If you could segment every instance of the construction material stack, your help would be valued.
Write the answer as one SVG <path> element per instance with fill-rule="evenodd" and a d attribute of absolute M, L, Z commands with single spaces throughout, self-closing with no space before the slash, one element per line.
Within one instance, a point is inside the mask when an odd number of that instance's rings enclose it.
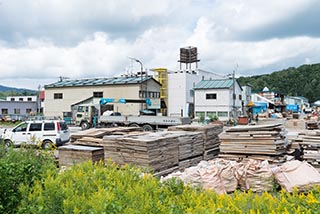
<path fill-rule="evenodd" d="M 121 135 L 131 133 L 136 133 L 142 129 L 134 127 L 120 127 L 122 128 L 117 128 L 91 129 L 76 133 L 71 135 L 71 144 L 62 146 L 58 148 L 59 164 L 61 166 L 70 166 L 77 163 L 90 160 L 94 162 L 99 161 L 104 161 L 104 149 L 102 145 L 102 141 L 103 141 L 102 137 L 109 134 L 116 134 Z"/>
<path fill-rule="evenodd" d="M 113 135 L 105 136 L 101 145 L 103 145 L 106 159 L 111 159 L 115 162 L 121 165 L 124 164 L 133 164 L 144 167 L 148 167 L 158 174 L 167 174 L 178 169 L 183 169 L 199 163 L 203 158 L 203 138 L 202 133 L 198 132 L 193 133 L 184 131 L 164 131 L 160 132 L 146 132 L 138 134 L 130 134 L 121 136 Z"/>
<path fill-rule="evenodd" d="M 168 130 L 173 131 L 177 131 L 181 130 L 186 131 L 192 133 L 200 132 L 202 134 L 203 138 L 203 160 L 210 160 L 216 158 L 219 153 L 219 149 L 220 141 L 218 136 L 223 130 L 223 125 L 219 124 L 210 124 L 205 126 L 201 125 L 184 125 L 169 127 Z"/>
<path fill-rule="evenodd" d="M 75 133 L 72 134 L 70 140 L 71 143 L 76 144 L 80 144 L 78 143 L 73 143 L 80 140 L 85 142 L 85 140 L 83 140 L 83 139 L 85 136 L 88 141 L 99 141 L 96 143 L 98 143 L 102 140 L 103 136 L 108 135 L 113 135 L 113 134 L 117 135 L 121 135 L 134 132 L 140 132 L 143 130 L 139 127 L 116 127 L 112 128 L 94 128 Z M 85 144 L 83 145 L 87 145 L 89 144 Z"/>
<path fill-rule="evenodd" d="M 161 132 L 160 131 L 161 135 L 157 133 L 145 133 L 134 135 L 130 135 L 118 136 L 116 135 L 104 136 L 102 144 L 104 148 L 105 154 L 105 159 L 110 159 L 118 164 L 122 165 L 127 164 L 132 164 L 140 166 L 149 168 L 157 172 L 171 168 L 178 169 L 179 158 L 178 153 L 178 136 L 169 136 Z"/>
<path fill-rule="evenodd" d="M 297 139 L 294 141 L 298 142 L 303 151 L 303 157 L 302 155 L 303 160 L 304 160 L 311 164 L 315 167 L 319 169 L 320 167 L 320 131 L 306 131 L 305 133 L 301 134 L 299 134 Z"/>
<path fill-rule="evenodd" d="M 223 133 L 219 136 L 221 141 L 220 148 L 220 152 L 219 157 L 223 158 L 236 160 L 245 158 L 249 158 L 259 160 L 267 160 L 273 163 L 280 163 L 285 161 L 286 157 L 285 155 L 288 144 L 286 133 L 286 131 L 282 124 L 269 124 L 267 125 L 241 126 L 232 127 L 228 129 Z"/>
<path fill-rule="evenodd" d="M 59 148 L 59 164 L 62 166 L 71 166 L 76 163 L 79 163 L 85 161 L 89 161 L 89 160 L 93 162 L 103 161 L 104 159 L 104 154 L 103 147 L 82 146 L 78 145 L 66 145 Z"/>
<path fill-rule="evenodd" d="M 92 129 L 77 133 L 72 136 L 72 144 L 80 146 L 102 147 L 104 152 L 104 160 L 110 159 L 120 165 L 130 164 L 148 168 L 155 172 L 157 176 L 165 175 L 177 170 L 182 170 L 188 167 L 196 165 L 202 160 L 213 159 L 219 153 L 219 140 L 218 136 L 222 131 L 222 125 L 196 126 L 184 125 L 186 126 L 171 127 L 173 131 L 143 132 L 136 130 L 136 128 L 118 128 Z"/>

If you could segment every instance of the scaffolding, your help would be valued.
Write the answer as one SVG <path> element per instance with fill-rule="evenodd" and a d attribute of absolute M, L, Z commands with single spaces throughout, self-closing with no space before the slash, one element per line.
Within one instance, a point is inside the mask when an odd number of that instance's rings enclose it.
<path fill-rule="evenodd" d="M 161 103 L 160 108 L 161 106 L 161 111 L 162 115 L 167 116 L 168 95 L 168 70 L 165 68 L 156 68 L 151 70 L 154 72 L 154 78 L 161 84 L 160 91 L 160 97 Z"/>

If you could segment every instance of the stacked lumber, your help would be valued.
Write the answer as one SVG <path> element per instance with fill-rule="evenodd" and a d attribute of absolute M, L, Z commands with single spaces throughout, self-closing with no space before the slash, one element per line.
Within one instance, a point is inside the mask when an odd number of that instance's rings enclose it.
<path fill-rule="evenodd" d="M 219 157 L 231 159 L 237 159 L 248 158 L 264 160 L 266 159 L 272 162 L 277 163 L 285 161 L 285 155 L 287 144 L 286 132 L 282 124 L 269 124 L 267 125 L 241 126 L 231 127 L 219 136 L 221 141 L 220 148 L 220 152 Z"/>
<path fill-rule="evenodd" d="M 303 160 L 304 160 L 313 165 L 316 167 L 320 167 L 320 131 L 308 131 L 303 134 L 300 134 L 298 137 L 297 141 L 303 149 L 303 157 L 302 155 Z"/>
<path fill-rule="evenodd" d="M 58 148 L 59 156 L 59 165 L 62 166 L 71 166 L 75 164 L 75 163 L 79 163 L 85 161 L 91 160 L 92 162 L 103 161 L 104 159 L 104 154 L 103 147 L 95 147 L 76 145 L 65 145 Z"/>
<path fill-rule="evenodd" d="M 187 125 L 173 126 L 168 128 L 169 131 L 177 131 L 181 130 L 191 132 L 193 133 L 198 132 L 202 133 L 203 139 L 203 160 L 210 160 L 216 157 L 219 153 L 219 147 L 220 143 L 218 135 L 223 131 L 223 126 L 220 124 L 210 124 L 205 126 L 201 125 Z"/>
<path fill-rule="evenodd" d="M 82 131 L 75 133 L 72 134 L 70 138 L 70 142 L 72 143 L 84 137 L 99 138 L 101 138 L 106 135 L 113 135 L 115 134 L 120 135 L 129 133 L 134 132 L 139 132 L 143 130 L 139 127 L 116 127 L 114 128 L 94 128 Z"/>
<path fill-rule="evenodd" d="M 115 135 L 104 136 L 102 144 L 104 147 L 105 159 L 111 159 L 115 162 L 121 165 L 126 164 L 134 164 L 139 166 L 151 168 L 156 172 L 169 169 L 178 166 L 179 162 L 179 149 L 178 136 L 170 134 L 163 132 L 158 132 L 156 133 L 145 133 L 134 135 L 125 135 L 121 136 Z"/>
<path fill-rule="evenodd" d="M 222 125 L 210 125 L 208 126 L 185 126 L 175 127 L 173 131 L 147 132 L 141 132 L 136 127 L 128 128 L 120 128 L 92 129 L 77 133 L 72 135 L 72 145 L 76 145 L 102 147 L 104 152 L 104 160 L 111 159 L 115 162 L 121 165 L 126 164 L 133 164 L 138 166 L 150 168 L 160 176 L 165 175 L 177 170 L 182 170 L 186 168 L 197 164 L 204 159 L 213 159 L 219 153 L 219 141 L 218 134 L 222 132 Z"/>

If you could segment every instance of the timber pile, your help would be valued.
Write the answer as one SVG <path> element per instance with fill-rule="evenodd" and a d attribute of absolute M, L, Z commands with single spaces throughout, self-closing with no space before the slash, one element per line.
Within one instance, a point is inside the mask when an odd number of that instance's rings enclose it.
<path fill-rule="evenodd" d="M 182 170 L 186 168 L 197 164 L 202 160 L 212 159 L 219 153 L 219 141 L 218 134 L 222 132 L 222 125 L 209 125 L 208 127 L 202 126 L 181 126 L 174 129 L 176 131 L 144 132 L 138 132 L 138 128 L 119 128 L 97 129 L 92 129 L 74 134 L 72 144 L 75 145 L 102 147 L 104 151 L 104 156 L 105 160 L 110 159 L 121 165 L 126 164 L 134 164 L 139 166 L 151 168 L 158 176 L 165 175 L 177 170 Z"/>
<path fill-rule="evenodd" d="M 59 165 L 64 166 L 72 166 L 73 164 L 85 161 L 91 160 L 92 162 L 103 161 L 104 159 L 104 154 L 103 147 L 95 147 L 76 145 L 67 145 L 59 147 L 58 152 L 59 150 Z"/>
<path fill-rule="evenodd" d="M 114 135 L 104 136 L 102 144 L 104 146 L 105 158 L 107 159 L 111 158 L 115 162 L 121 165 L 126 164 L 133 164 L 144 167 L 149 167 L 155 171 L 159 171 L 166 170 L 170 168 L 174 168 L 177 169 L 179 164 L 179 153 L 178 136 L 168 136 L 168 134 L 163 132 L 158 132 L 156 133 L 145 133 L 137 135 L 121 136 Z"/>
<path fill-rule="evenodd" d="M 128 133 L 133 132 L 140 132 L 143 130 L 139 127 L 118 127 L 114 128 L 94 128 L 82 131 L 77 133 L 73 133 L 71 136 L 70 141 L 72 143 L 84 137 L 99 138 L 101 138 L 106 135 L 112 135 L 117 134 L 119 135 Z"/>
<path fill-rule="evenodd" d="M 134 164 L 145 167 L 149 167 L 156 172 L 170 170 L 168 171 L 187 168 L 200 162 L 203 157 L 203 140 L 202 133 L 198 132 L 193 133 L 182 131 L 164 131 L 162 132 L 152 132 L 137 134 L 130 134 L 121 136 L 115 135 L 106 136 L 104 137 L 101 145 L 103 145 L 106 159 L 110 158 L 118 164 Z"/>
<path fill-rule="evenodd" d="M 218 136 L 223 130 L 223 126 L 219 124 L 211 124 L 206 126 L 198 125 L 187 125 L 173 126 L 168 128 L 169 131 L 177 131 L 181 130 L 193 133 L 198 132 L 202 133 L 203 139 L 203 160 L 210 160 L 216 157 L 219 153 L 219 149 L 220 141 Z"/>
<path fill-rule="evenodd" d="M 221 141 L 220 148 L 220 152 L 219 157 L 230 159 L 237 159 L 250 158 L 258 160 L 267 160 L 274 163 L 285 162 L 285 155 L 287 144 L 286 132 L 282 124 L 269 124 L 267 125 L 243 126 L 238 126 L 230 128 L 225 132 L 219 136 Z"/>
<path fill-rule="evenodd" d="M 320 131 L 307 131 L 303 134 L 298 135 L 298 139 L 296 140 L 300 145 L 303 149 L 303 154 L 302 158 L 309 163 L 318 168 L 319 166 L 320 168 Z"/>

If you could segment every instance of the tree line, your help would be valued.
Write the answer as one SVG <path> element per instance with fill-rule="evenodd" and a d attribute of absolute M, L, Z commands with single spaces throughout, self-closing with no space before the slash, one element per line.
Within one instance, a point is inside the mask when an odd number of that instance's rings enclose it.
<path fill-rule="evenodd" d="M 279 71 L 274 72 L 270 74 L 266 74 L 253 76 L 249 77 L 242 77 L 238 78 L 240 85 L 252 84 L 252 91 L 262 91 L 264 87 L 268 87 L 272 91 L 278 91 L 283 93 L 289 96 L 302 96 L 308 98 L 310 103 L 320 100 L 320 63 L 316 64 L 304 65 L 296 68 L 292 67 Z"/>

